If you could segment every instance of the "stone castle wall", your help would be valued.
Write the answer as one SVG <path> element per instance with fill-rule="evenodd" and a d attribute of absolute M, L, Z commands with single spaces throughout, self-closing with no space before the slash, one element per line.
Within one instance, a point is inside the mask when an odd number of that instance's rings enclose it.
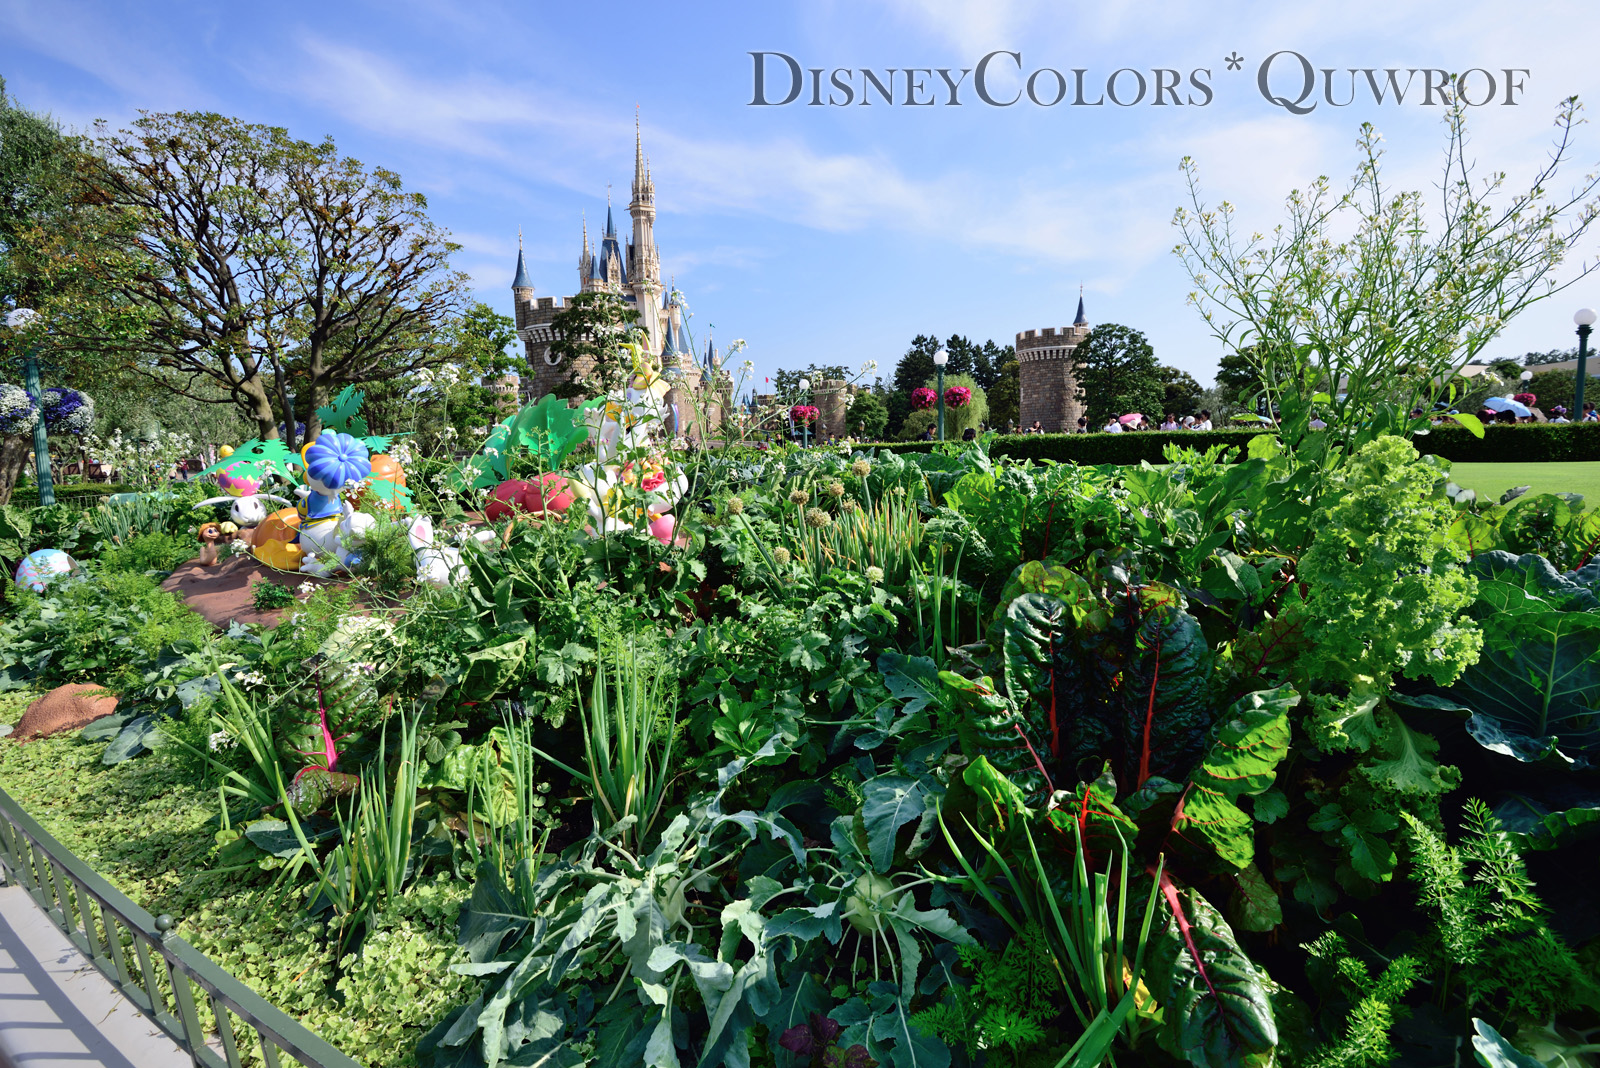
<path fill-rule="evenodd" d="M 1088 327 L 1064 327 L 1025 331 L 1016 335 L 1015 347 L 1020 373 L 1020 421 L 1023 429 L 1039 421 L 1046 433 L 1072 432 L 1084 410 L 1073 368 L 1071 353 L 1089 334 Z"/>
<path fill-rule="evenodd" d="M 547 297 L 533 298 L 531 289 L 525 297 L 518 292 L 514 305 L 516 329 L 524 344 L 526 358 L 533 373 L 532 378 L 524 378 L 521 384 L 521 398 L 524 403 L 535 401 L 551 392 L 555 385 L 565 380 L 569 369 L 564 363 L 553 364 L 549 362 L 550 345 L 553 340 L 552 321 L 567 306 L 564 298 Z M 579 366 L 579 374 L 588 371 L 588 366 Z M 585 359 L 581 364 L 591 363 Z"/>
<path fill-rule="evenodd" d="M 814 431 L 818 438 L 824 439 L 829 436 L 848 437 L 845 414 L 852 399 L 848 381 L 835 379 L 826 379 L 816 383 L 812 395 L 819 412 L 818 420 Z"/>

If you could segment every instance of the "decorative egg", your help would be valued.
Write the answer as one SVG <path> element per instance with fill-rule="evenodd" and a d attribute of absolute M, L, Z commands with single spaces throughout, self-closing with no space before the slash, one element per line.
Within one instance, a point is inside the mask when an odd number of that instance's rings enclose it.
<path fill-rule="evenodd" d="M 14 577 L 18 586 L 42 593 L 51 582 L 70 573 L 76 565 L 69 555 L 59 549 L 45 548 L 29 553 L 19 564 Z"/>
<path fill-rule="evenodd" d="M 649 525 L 650 532 L 658 541 L 668 545 L 672 544 L 676 525 L 675 517 L 670 514 L 663 514 L 652 520 Z"/>
<path fill-rule="evenodd" d="M 484 516 L 491 521 L 497 521 L 510 517 L 513 513 L 527 510 L 524 503 L 525 495 L 531 490 L 537 490 L 532 484 L 522 480 L 511 479 L 503 482 L 492 491 L 484 509 Z"/>
<path fill-rule="evenodd" d="M 407 487 L 406 475 L 402 467 L 389 454 L 378 454 L 370 457 L 371 479 L 390 481 L 401 487 Z"/>
<path fill-rule="evenodd" d="M 547 510 L 558 513 L 565 513 L 574 501 L 576 496 L 567 477 L 561 474 L 551 472 L 541 476 L 537 485 L 530 486 L 523 496 L 524 507 L 530 512 L 539 513 Z"/>

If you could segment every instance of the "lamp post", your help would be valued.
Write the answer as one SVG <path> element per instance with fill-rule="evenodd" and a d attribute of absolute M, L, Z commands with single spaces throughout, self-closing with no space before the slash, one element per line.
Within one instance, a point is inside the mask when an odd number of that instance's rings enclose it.
<path fill-rule="evenodd" d="M 1577 326 L 1577 335 L 1579 340 L 1574 403 L 1574 418 L 1580 423 L 1583 419 L 1584 396 L 1587 372 L 1588 340 L 1597 317 L 1595 310 L 1588 308 L 1582 308 L 1574 314 L 1574 321 Z"/>
<path fill-rule="evenodd" d="M 949 359 L 947 349 L 940 347 L 933 356 L 937 377 L 937 432 L 939 441 L 945 441 L 945 426 L 944 371 Z"/>
<path fill-rule="evenodd" d="M 806 403 L 810 400 L 809 392 L 811 388 L 811 384 L 808 378 L 803 378 L 799 380 L 798 385 L 804 396 Z M 803 448 L 809 447 L 809 420 L 802 420 Z"/>
<path fill-rule="evenodd" d="M 39 410 L 39 417 L 34 428 L 35 473 L 41 506 L 49 507 L 55 504 L 48 449 L 48 438 L 43 409 L 43 400 L 38 361 L 34 347 L 30 345 L 25 347 L 21 358 L 25 389 Z M 38 316 L 32 309 L 18 308 L 7 313 L 4 325 L 13 330 L 22 329 Z"/>

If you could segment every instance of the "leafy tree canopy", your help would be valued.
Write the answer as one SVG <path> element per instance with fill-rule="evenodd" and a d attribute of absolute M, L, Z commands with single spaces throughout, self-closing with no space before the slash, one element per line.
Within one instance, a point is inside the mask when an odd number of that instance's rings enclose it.
<path fill-rule="evenodd" d="M 621 387 L 632 373 L 632 359 L 622 346 L 629 343 L 643 343 L 645 334 L 638 326 L 639 313 L 617 294 L 601 291 L 592 291 L 575 295 L 552 321 L 554 338 L 550 353 L 561 361 L 566 377 L 552 391 L 557 397 L 572 398 L 601 396 Z"/>
<path fill-rule="evenodd" d="M 282 417 L 291 449 L 296 445 L 296 422 L 316 433 L 316 413 L 342 385 L 403 377 L 446 362 L 453 352 L 441 330 L 464 306 L 468 278 L 448 266 L 455 245 L 427 218 L 425 197 L 404 190 L 398 174 L 339 155 L 331 139 L 313 143 L 292 138 L 284 128 L 251 124 L 212 113 L 145 114 L 127 130 L 100 134 L 92 143 L 94 154 L 75 174 L 79 199 L 95 202 L 110 227 L 79 226 L 48 249 L 47 272 L 90 280 L 97 292 L 58 292 L 39 306 L 54 337 L 83 360 L 108 361 L 200 403 L 222 396 L 255 424 L 260 438 L 277 439 Z"/>
<path fill-rule="evenodd" d="M 1142 332 L 1126 326 L 1112 323 L 1097 326 L 1073 352 L 1074 372 L 1091 423 L 1100 423 L 1113 416 L 1137 411 L 1150 415 L 1160 411 L 1165 394 L 1162 372 L 1151 347 Z"/>
<path fill-rule="evenodd" d="M 846 423 L 849 433 L 860 439 L 871 440 L 880 440 L 885 433 L 889 419 L 889 411 L 882 398 L 870 391 L 863 391 L 856 396 L 846 412 Z"/>
<path fill-rule="evenodd" d="M 1161 412 L 1180 416 L 1197 414 L 1203 406 L 1202 400 L 1205 390 L 1191 375 L 1177 368 L 1161 365 L 1159 370 L 1164 389 Z"/>

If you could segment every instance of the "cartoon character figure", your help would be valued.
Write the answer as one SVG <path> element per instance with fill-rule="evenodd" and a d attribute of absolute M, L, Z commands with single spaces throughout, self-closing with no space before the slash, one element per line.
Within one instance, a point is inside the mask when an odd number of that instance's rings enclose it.
<path fill-rule="evenodd" d="M 200 506 L 230 503 L 230 520 L 241 528 L 258 526 L 267 516 L 266 500 L 288 505 L 294 503 L 285 498 L 260 492 L 263 480 L 259 467 L 247 461 L 239 461 L 217 471 L 218 485 L 226 495 L 200 501 Z"/>
<path fill-rule="evenodd" d="M 315 556 L 310 573 L 324 575 L 341 564 L 339 548 L 341 520 L 346 512 L 339 493 L 347 486 L 367 478 L 371 475 L 370 455 L 366 446 L 353 436 L 337 431 L 325 431 L 301 450 L 306 485 L 295 492 L 301 498 L 299 540 L 301 553 Z M 308 570 L 303 560 L 297 569 Z"/>
<path fill-rule="evenodd" d="M 215 565 L 218 560 L 220 543 L 224 540 L 225 536 L 220 524 L 215 522 L 203 523 L 198 529 L 197 535 L 201 543 L 199 558 L 200 566 L 207 567 Z"/>
<path fill-rule="evenodd" d="M 319 577 L 326 577 L 339 568 L 352 569 L 362 561 L 355 547 L 362 538 L 376 526 L 378 520 L 370 514 L 356 511 L 351 503 L 344 502 L 339 520 L 330 527 L 324 523 L 317 523 L 308 534 L 304 529 L 301 535 L 302 560 L 299 571 Z"/>

